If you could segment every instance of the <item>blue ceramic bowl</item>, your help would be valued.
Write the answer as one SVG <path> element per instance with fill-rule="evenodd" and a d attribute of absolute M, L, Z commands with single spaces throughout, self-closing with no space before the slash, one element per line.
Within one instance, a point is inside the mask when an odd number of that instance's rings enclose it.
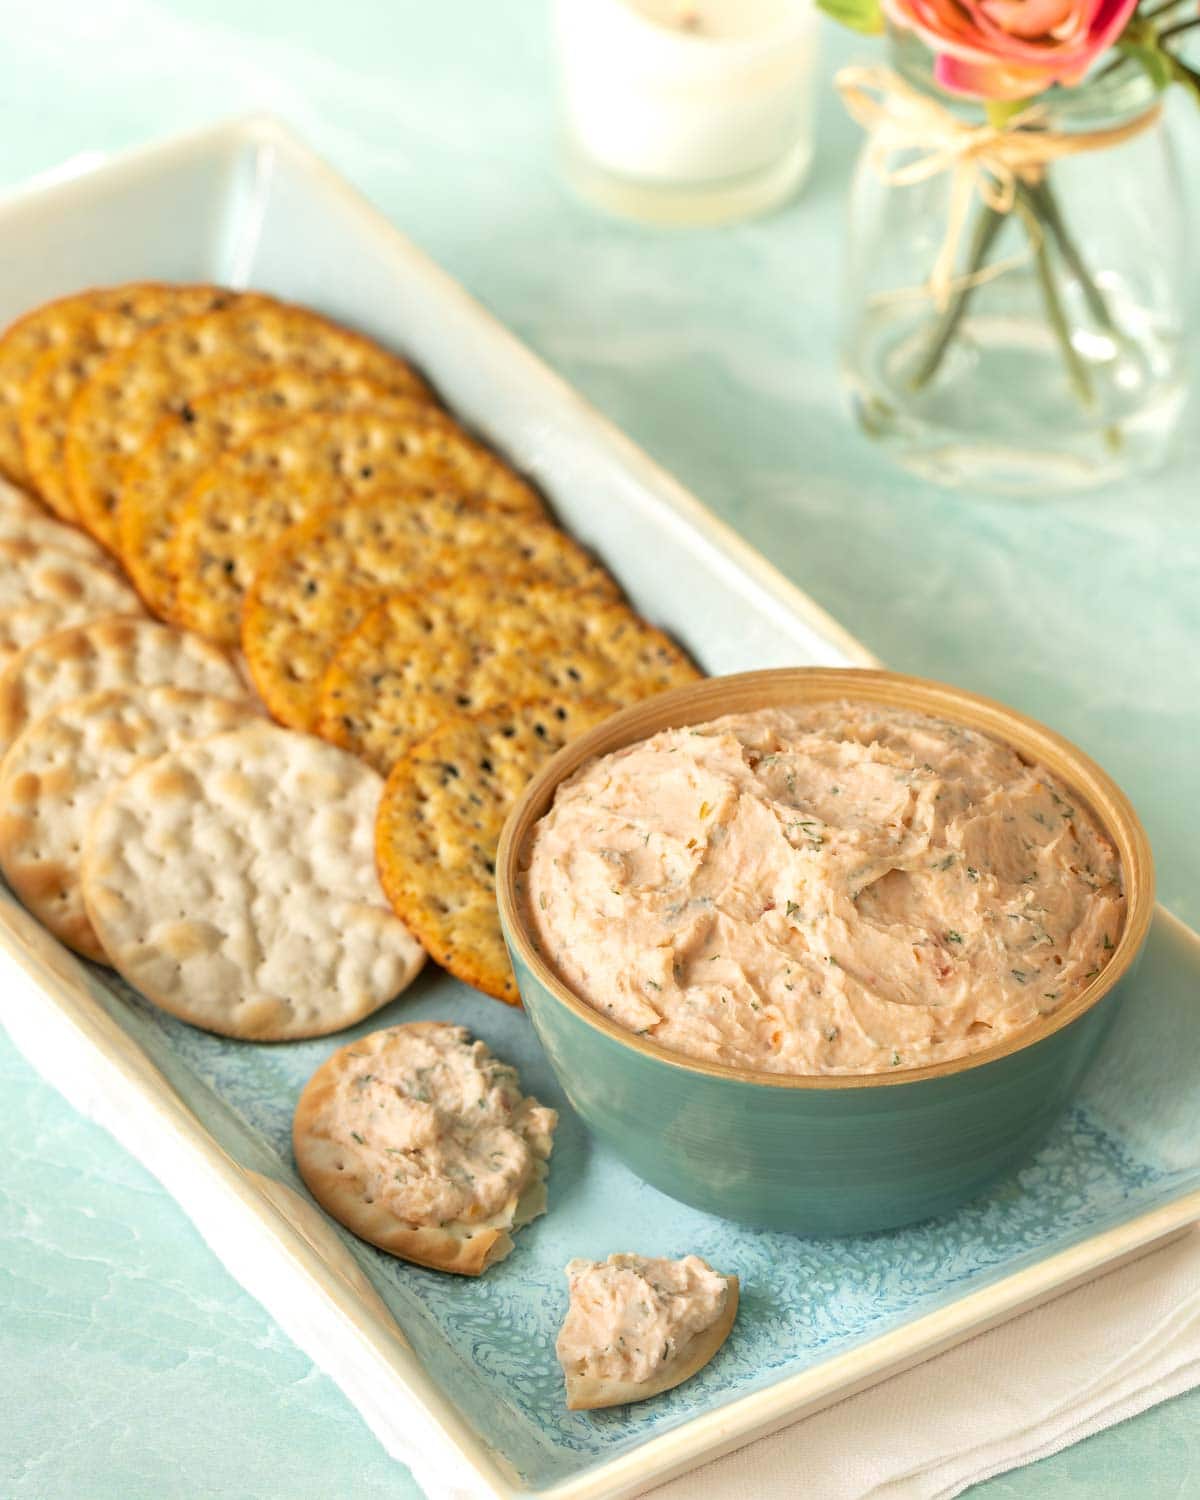
<path fill-rule="evenodd" d="M 644 1180 L 689 1205 L 747 1223 L 815 1235 L 841 1235 L 889 1228 L 952 1210 L 1029 1153 L 1070 1100 L 1121 1003 L 1122 983 L 1141 954 L 1154 908 L 1153 865 L 1145 834 L 1127 799 L 1101 769 L 1060 736 L 996 703 L 940 684 L 878 671 L 795 668 L 704 680 L 620 712 L 560 752 L 531 783 L 507 822 L 496 862 L 500 915 L 524 1004 L 567 1096 L 584 1121 Z M 520 895 L 523 862 L 531 828 L 549 808 L 557 785 L 588 760 L 657 732 L 755 708 L 843 698 L 867 700 L 929 713 L 983 730 L 1045 767 L 1090 806 L 1120 852 L 1127 900 L 1126 924 L 1109 964 L 1086 990 L 1057 1012 L 992 1048 L 926 1068 L 859 1076 L 790 1076 L 742 1070 L 685 1057 L 620 1028 L 570 992 L 535 951 Z"/>

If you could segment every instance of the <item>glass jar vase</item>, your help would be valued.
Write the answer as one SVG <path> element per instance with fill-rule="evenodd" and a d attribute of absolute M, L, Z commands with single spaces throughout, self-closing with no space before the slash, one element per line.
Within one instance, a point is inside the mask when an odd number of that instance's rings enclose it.
<path fill-rule="evenodd" d="M 1043 96 L 1041 114 L 1020 128 L 1052 142 L 1045 160 L 1017 158 L 1018 169 L 997 176 L 985 149 L 975 157 L 960 134 L 942 148 L 888 115 L 866 141 L 853 181 L 843 312 L 842 369 L 860 425 L 907 467 L 939 483 L 987 492 L 1038 495 L 1090 487 L 1161 463 L 1184 402 L 1184 227 L 1175 168 L 1155 88 L 1143 71 L 1131 62 L 1116 64 L 1089 83 Z M 946 96 L 933 82 L 931 54 L 910 36 L 892 38 L 892 65 L 906 94 L 909 124 L 927 101 L 949 113 L 951 128 L 986 125 L 983 105 Z"/>

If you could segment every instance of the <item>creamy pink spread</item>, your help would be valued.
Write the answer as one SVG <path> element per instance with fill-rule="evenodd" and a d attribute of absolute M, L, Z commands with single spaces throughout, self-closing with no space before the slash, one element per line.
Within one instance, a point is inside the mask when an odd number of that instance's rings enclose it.
<path fill-rule="evenodd" d="M 566 1372 L 611 1381 L 644 1382 L 653 1378 L 698 1334 L 711 1327 L 724 1312 L 729 1291 L 726 1279 L 712 1270 L 704 1260 L 692 1254 L 678 1261 L 617 1253 L 600 1262 L 578 1259 L 568 1262 L 569 1307 L 556 1344 L 557 1358 Z"/>
<path fill-rule="evenodd" d="M 1117 856 L 1089 809 L 1045 771 L 981 732 L 922 715 L 856 701 L 732 715 L 700 726 L 665 732 L 589 763 L 564 784 L 531 838 L 526 886 L 531 921 L 541 953 L 576 994 L 623 1026 L 681 1054 L 750 1069 L 799 1074 L 871 1073 L 958 1057 L 1002 1040 L 1073 998 L 1106 964 L 1122 927 L 1124 904 Z"/>
<path fill-rule="evenodd" d="M 465 1028 L 445 1023 L 418 1023 L 376 1033 L 362 1041 L 362 1069 L 347 1071 L 340 1078 L 323 1120 L 324 1131 L 342 1144 L 364 1173 L 368 1198 L 376 1199 L 403 1221 L 416 1226 L 477 1225 L 499 1216 L 509 1219 L 516 1200 L 539 1177 L 550 1154 L 557 1113 L 522 1095 L 515 1069 L 492 1056 L 484 1042 L 471 1039 Z"/>

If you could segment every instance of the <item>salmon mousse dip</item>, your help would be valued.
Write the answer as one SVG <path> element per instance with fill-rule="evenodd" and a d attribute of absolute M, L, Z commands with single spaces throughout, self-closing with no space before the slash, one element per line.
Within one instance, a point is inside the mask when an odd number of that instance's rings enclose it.
<path fill-rule="evenodd" d="M 524 884 L 534 938 L 543 957 L 576 995 L 620 1025 L 685 1056 L 747 1069 L 800 1075 L 877 1073 L 958 1058 L 1004 1040 L 1070 1001 L 1098 974 L 1115 948 L 1126 910 L 1117 854 L 1089 809 L 1045 771 L 982 732 L 925 715 L 863 702 L 838 702 L 729 715 L 702 725 L 667 730 L 587 764 L 559 787 L 552 807 L 534 828 Z"/>
<path fill-rule="evenodd" d="M 293 1143 L 299 1171 L 317 1202 L 354 1233 L 397 1256 L 437 1269 L 475 1276 L 512 1251 L 511 1233 L 545 1211 L 547 1166 L 558 1114 L 521 1093 L 518 1074 L 460 1026 L 439 1022 L 414 1022 L 373 1033 L 341 1048 L 319 1068 L 303 1090 L 294 1118 Z"/>
<path fill-rule="evenodd" d="M 576 1259 L 568 1263 L 569 1308 L 556 1343 L 556 1354 L 564 1372 L 569 1410 L 591 1409 L 645 1399 L 682 1383 L 709 1362 L 728 1336 L 737 1312 L 738 1278 L 722 1276 L 695 1254 L 676 1260 L 616 1253 L 603 1262 Z"/>

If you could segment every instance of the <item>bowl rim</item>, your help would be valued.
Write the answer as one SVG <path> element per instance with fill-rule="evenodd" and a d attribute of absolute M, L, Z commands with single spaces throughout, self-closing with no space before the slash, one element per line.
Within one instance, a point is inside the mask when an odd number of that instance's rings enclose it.
<path fill-rule="evenodd" d="M 1146 833 L 1131 803 L 1112 778 L 1077 746 L 1045 725 L 995 700 L 942 682 L 879 669 L 847 667 L 784 667 L 711 677 L 658 695 L 618 711 L 564 747 L 533 776 L 505 821 L 496 856 L 496 891 L 502 929 L 514 957 L 553 1000 L 600 1034 L 647 1059 L 693 1075 L 776 1089 L 833 1090 L 902 1086 L 970 1071 L 1032 1047 L 1069 1026 L 1098 1004 L 1129 971 L 1145 941 L 1154 912 L 1155 888 L 1153 857 Z M 788 1074 L 741 1068 L 688 1056 L 624 1029 L 576 995 L 550 968 L 533 944 L 519 894 L 520 861 L 534 824 L 551 805 L 557 786 L 592 758 L 634 743 L 662 729 L 705 722 L 726 714 L 789 703 L 858 700 L 923 711 L 991 735 L 1047 769 L 1087 805 L 1119 851 L 1126 902 L 1125 920 L 1114 953 L 1095 980 L 1063 1007 L 988 1048 L 917 1068 L 865 1074 Z"/>

